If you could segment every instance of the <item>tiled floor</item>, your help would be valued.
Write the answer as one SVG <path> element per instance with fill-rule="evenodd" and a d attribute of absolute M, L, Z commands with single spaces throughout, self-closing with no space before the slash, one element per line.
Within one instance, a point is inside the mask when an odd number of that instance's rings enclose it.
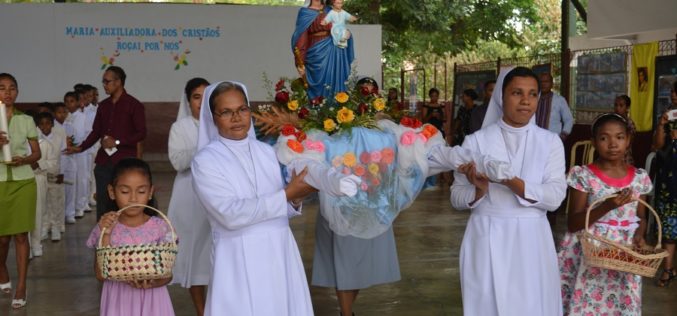
<path fill-rule="evenodd" d="M 395 223 L 395 231 L 402 275 L 402 280 L 391 284 L 378 286 L 361 291 L 355 306 L 355 315 L 461 315 L 461 298 L 458 267 L 458 254 L 468 213 L 451 210 L 448 189 L 424 191 L 411 208 L 402 213 Z M 28 291 L 29 306 L 19 311 L 11 311 L 9 295 L 0 295 L 0 316 L 28 315 L 35 316 L 47 315 L 52 316 L 97 315 L 100 292 L 100 284 L 94 279 L 93 268 L 94 251 L 85 248 L 85 241 L 94 223 L 94 214 L 90 213 L 74 225 L 68 225 L 64 240 L 57 243 L 44 241 L 44 256 L 31 261 L 29 270 Z M 650 279 L 644 279 L 644 315 L 667 316 L 677 315 L 677 283 L 667 289 L 657 288 Z M 308 277 L 311 273 L 314 242 L 314 225 L 318 206 L 313 204 L 306 207 L 304 216 L 292 219 L 292 228 L 300 249 Z M 338 315 L 334 290 L 313 287 L 311 292 L 316 315 Z M 187 290 L 172 285 L 170 291 L 177 315 L 193 315 L 193 308 Z M 160 207 L 166 210 L 173 179 L 173 173 L 156 173 L 154 177 L 160 199 Z M 13 249 L 8 260 L 12 277 L 16 277 Z"/>

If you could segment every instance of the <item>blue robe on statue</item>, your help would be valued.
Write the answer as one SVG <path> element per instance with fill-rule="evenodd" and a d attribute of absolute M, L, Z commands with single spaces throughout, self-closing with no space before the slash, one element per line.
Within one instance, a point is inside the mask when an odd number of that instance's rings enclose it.
<path fill-rule="evenodd" d="M 303 61 L 306 73 L 306 78 L 308 85 L 308 94 L 311 99 L 321 96 L 328 98 L 332 97 L 338 92 L 347 90 L 345 83 L 349 77 L 354 56 L 353 41 L 352 36 L 348 41 L 348 46 L 345 48 L 340 48 L 334 45 L 331 36 L 327 35 L 326 37 L 309 47 L 305 47 L 306 51 L 304 60 Z M 311 25 L 316 21 L 321 21 L 325 15 L 316 10 L 306 7 L 302 7 L 299 11 L 296 22 L 295 30 L 292 36 L 291 43 L 292 52 L 294 53 L 297 43 L 304 35 L 310 38 L 314 34 L 309 34 Z M 327 33 L 331 26 L 327 25 L 327 29 L 322 31 Z M 324 13 L 328 12 L 330 8 L 325 6 Z M 306 45 L 310 45 L 310 41 L 306 41 Z"/>

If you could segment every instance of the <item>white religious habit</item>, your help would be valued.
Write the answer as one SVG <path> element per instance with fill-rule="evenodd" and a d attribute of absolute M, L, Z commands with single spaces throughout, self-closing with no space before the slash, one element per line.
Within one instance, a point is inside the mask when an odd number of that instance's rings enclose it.
<path fill-rule="evenodd" d="M 463 147 L 482 154 L 492 156 L 496 159 L 509 161 L 513 172 L 525 182 L 525 200 L 518 196 L 506 186 L 498 183 L 490 183 L 487 195 L 471 205 L 475 197 L 475 188 L 463 174 L 457 173 L 451 191 L 451 202 L 455 209 L 470 209 L 471 213 L 463 239 L 460 254 L 461 285 L 464 315 L 501 316 L 550 315 L 562 315 L 562 306 L 558 264 L 551 230 L 545 212 L 557 210 L 564 198 L 566 191 L 564 150 L 560 138 L 555 134 L 536 126 L 533 119 L 524 127 L 511 127 L 502 120 L 502 92 L 498 88 L 493 94 L 482 129 L 466 137 Z M 496 85 L 500 88 L 507 71 L 502 71 Z"/>
<path fill-rule="evenodd" d="M 248 137 L 242 140 L 227 139 L 219 135 L 213 120 L 209 105 L 210 95 L 218 83 L 206 88 L 202 103 L 198 141 L 198 152 L 191 165 L 194 188 L 207 211 L 207 216 L 212 228 L 213 246 L 213 268 L 204 315 L 236 315 L 240 316 L 281 315 L 298 316 L 313 315 L 313 311 L 306 277 L 297 245 L 289 227 L 288 218 L 300 214 L 300 209 L 295 209 L 287 199 L 284 190 L 284 183 L 273 148 L 255 139 L 253 123 L 251 124 Z"/>
<path fill-rule="evenodd" d="M 199 121 L 192 116 L 186 96 L 182 92 L 182 96 L 176 122 L 171 126 L 168 144 L 168 153 L 170 162 L 177 172 L 174 182 L 171 198 L 169 205 L 168 215 L 178 235 L 181 239 L 173 271 L 173 278 L 172 283 L 188 288 L 192 286 L 207 285 L 210 279 L 212 266 L 211 261 L 212 239 L 211 231 L 205 209 L 194 192 L 193 187 L 191 169 L 191 162 L 197 151 L 198 131 Z"/>

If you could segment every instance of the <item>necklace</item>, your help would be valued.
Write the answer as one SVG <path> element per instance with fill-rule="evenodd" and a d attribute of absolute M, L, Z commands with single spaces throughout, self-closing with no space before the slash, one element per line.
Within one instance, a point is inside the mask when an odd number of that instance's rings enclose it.
<path fill-rule="evenodd" d="M 253 179 L 252 181 L 252 177 L 247 176 L 247 180 L 248 179 L 250 184 L 254 190 L 255 195 L 258 197 L 258 184 L 256 178 L 256 168 L 255 164 L 253 160 L 253 156 L 251 152 L 251 145 L 249 142 L 247 145 L 248 147 L 249 157 L 251 160 L 253 172 Z M 225 147 L 236 159 L 238 163 L 246 173 L 248 173 L 246 167 L 235 153 L 229 146 L 222 142 L 221 142 Z"/>

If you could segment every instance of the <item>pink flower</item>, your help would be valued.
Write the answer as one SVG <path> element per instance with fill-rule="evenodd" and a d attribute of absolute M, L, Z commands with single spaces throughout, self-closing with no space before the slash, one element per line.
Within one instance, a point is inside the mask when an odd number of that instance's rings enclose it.
<path fill-rule="evenodd" d="M 379 151 L 374 151 L 370 153 L 371 162 L 377 163 L 381 161 L 382 157 L 381 152 Z"/>
<path fill-rule="evenodd" d="M 599 191 L 601 189 L 601 185 L 594 179 L 590 179 L 589 182 L 589 184 L 592 190 L 595 191 Z"/>
<path fill-rule="evenodd" d="M 628 295 L 627 294 L 624 298 L 624 302 L 626 306 L 631 304 L 632 302 L 632 300 L 630 296 Z"/>
<path fill-rule="evenodd" d="M 416 139 L 417 135 L 412 131 L 411 130 L 404 133 L 403 133 L 400 140 L 401 144 L 405 145 L 406 146 L 412 145 Z"/>
<path fill-rule="evenodd" d="M 304 141 L 304 147 L 305 145 L 306 149 L 311 150 L 322 153 L 325 151 L 325 147 L 323 142 L 321 141 L 317 141 L 308 140 Z"/>
<path fill-rule="evenodd" d="M 366 182 L 367 181 L 362 181 L 360 185 L 361 190 L 366 191 L 368 190 L 368 186 Z"/>

